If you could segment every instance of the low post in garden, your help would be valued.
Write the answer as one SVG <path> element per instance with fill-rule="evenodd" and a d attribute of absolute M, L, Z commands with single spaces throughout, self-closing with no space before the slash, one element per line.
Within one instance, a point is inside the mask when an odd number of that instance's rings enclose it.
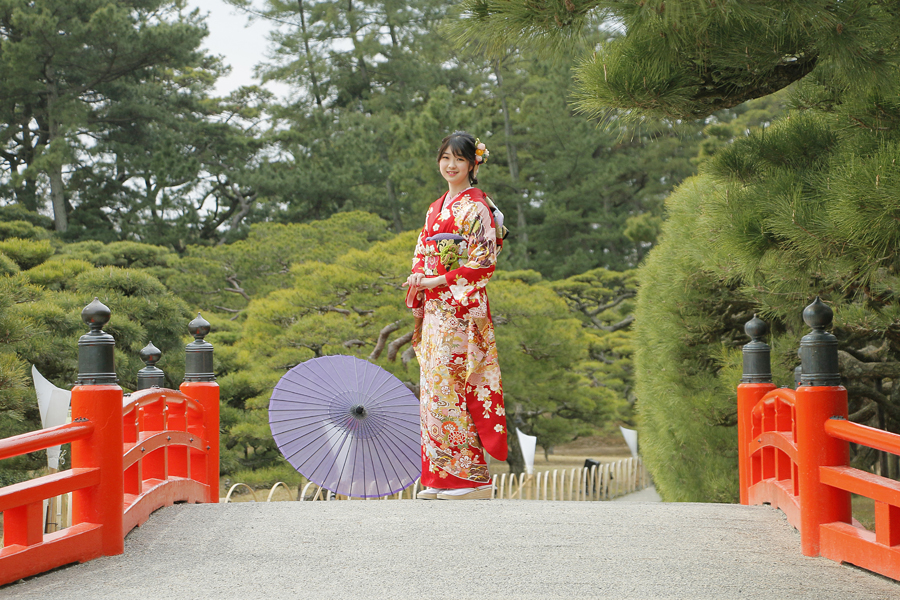
<path fill-rule="evenodd" d="M 195 340 L 186 345 L 185 376 L 180 388 L 183 393 L 199 401 L 204 406 L 204 425 L 208 438 L 208 454 L 206 458 L 206 483 L 209 487 L 209 496 L 206 502 L 215 503 L 219 502 L 219 406 L 219 386 L 215 381 L 213 365 L 213 345 L 204 340 L 210 329 L 210 324 L 198 313 L 197 317 L 189 323 L 188 328 Z M 192 464 L 192 472 L 196 472 Z"/>
<path fill-rule="evenodd" d="M 801 499 L 801 544 L 803 555 L 819 556 L 820 524 L 836 522 L 851 523 L 850 493 L 820 482 L 820 466 L 843 466 L 849 464 L 849 443 L 832 437 L 825 432 L 825 422 L 832 418 L 848 419 L 847 390 L 842 386 L 838 365 L 837 338 L 824 330 L 832 323 L 833 311 L 818 298 L 803 310 L 803 321 L 813 330 L 801 339 L 800 352 L 802 372 L 799 386 L 796 391 L 796 434 L 799 494 Z"/>
<path fill-rule="evenodd" d="M 99 485 L 73 491 L 73 524 L 86 523 L 101 524 L 102 552 L 105 556 L 120 554 L 124 551 L 123 521 L 122 514 L 124 500 L 122 407 L 124 394 L 118 382 L 114 366 L 115 339 L 101 329 L 111 317 L 110 309 L 95 299 L 82 310 L 82 318 L 91 330 L 78 341 L 78 378 L 71 397 L 72 421 L 87 420 L 94 424 L 94 431 L 90 437 L 72 442 L 72 469 L 97 468 L 100 474 Z"/>
<path fill-rule="evenodd" d="M 755 315 L 745 325 L 745 333 L 751 338 L 751 342 L 743 346 L 743 376 L 737 390 L 738 413 L 739 477 L 740 500 L 742 504 L 749 505 L 750 467 L 749 447 L 752 423 L 751 410 L 767 393 L 776 388 L 772 382 L 770 348 L 762 339 L 768 331 L 768 325 Z"/>

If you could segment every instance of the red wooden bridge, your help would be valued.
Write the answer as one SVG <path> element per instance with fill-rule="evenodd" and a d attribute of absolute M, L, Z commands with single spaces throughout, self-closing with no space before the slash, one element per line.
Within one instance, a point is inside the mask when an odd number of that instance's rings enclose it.
<path fill-rule="evenodd" d="M 73 389 L 71 424 L 0 440 L 0 460 L 63 443 L 72 443 L 72 469 L 0 489 L 0 509 L 4 514 L 4 544 L 0 554 L 0 585 L 65 565 L 124 553 L 124 536 L 158 508 L 176 503 L 216 503 L 212 506 L 179 509 L 174 518 L 191 510 L 208 535 L 214 535 L 232 519 L 259 519 L 260 513 L 218 504 L 219 386 L 210 380 L 211 356 L 195 363 L 194 375 L 177 390 L 154 388 L 125 395 L 117 384 L 82 383 Z M 801 342 L 804 374 L 797 389 L 777 389 L 767 379 L 768 348 L 748 323 L 754 341 L 745 347 L 745 380 L 738 387 L 741 504 L 778 506 L 800 534 L 800 552 L 807 557 L 822 556 L 900 580 L 900 483 L 849 466 L 849 442 L 900 455 L 900 436 L 847 421 L 847 391 L 830 376 L 820 363 L 826 352 Z M 375 516 L 387 523 L 402 513 L 401 523 L 423 529 L 408 540 L 414 547 L 426 533 L 433 536 L 437 509 L 446 519 L 478 514 L 481 525 L 489 522 L 494 511 L 525 523 L 546 503 L 495 502 L 468 508 L 463 514 L 443 503 L 379 503 L 376 511 L 366 503 L 344 503 L 301 503 L 306 518 L 321 527 L 315 543 L 328 545 L 321 536 L 337 535 L 335 527 L 354 536 L 356 519 Z M 653 536 L 662 535 L 654 518 L 663 517 L 662 529 L 681 531 L 681 512 L 694 524 L 704 513 L 711 519 L 709 527 L 739 530 L 748 544 L 747 556 L 759 561 L 766 552 L 766 533 L 747 534 L 742 528 L 751 513 L 731 512 L 742 507 L 715 505 L 673 505 L 652 509 L 645 506 L 628 517 L 631 539 L 640 539 L 641 522 Z M 554 548 L 579 547 L 578 556 L 592 555 L 593 540 L 574 540 L 580 535 L 598 535 L 584 513 L 595 508 L 554 508 L 531 525 L 535 531 L 543 524 L 553 523 L 552 531 L 522 539 L 521 557 L 550 542 Z M 44 533 L 43 500 L 73 491 L 73 525 L 55 533 Z M 850 493 L 866 496 L 875 501 L 875 532 L 867 531 L 851 518 Z M 397 581 L 404 577 L 389 552 L 381 552 L 376 544 L 362 560 L 381 564 Z M 270 539 L 282 539 L 285 524 L 298 516 L 273 507 Z M 339 553 L 355 552 L 377 537 L 377 524 L 360 529 L 361 538 Z M 313 582 L 323 567 L 341 561 L 337 555 L 313 553 L 325 562 L 311 562 L 307 575 Z M 659 555 L 683 561 L 686 550 L 657 543 Z M 472 546 L 472 553 L 504 547 L 496 537 Z M 770 544 L 784 546 L 783 531 L 771 523 Z M 851 597 L 891 597 L 878 594 L 899 587 L 882 581 L 878 593 Z M 830 317 L 813 319 L 814 334 L 822 332 Z M 543 564 L 549 578 L 561 576 L 551 561 Z M 253 535 L 243 523 L 232 525 L 249 537 Z M 741 567 L 744 573 L 754 570 L 751 561 Z M 714 533 L 710 545 L 727 538 Z M 734 526 L 721 520 L 733 513 Z M 722 554 L 740 542 L 727 542 Z M 180 554 L 175 564 L 188 568 Z M 694 544 L 699 556 L 705 547 Z M 560 534 L 566 542 L 552 542 Z M 386 509 L 384 504 L 406 508 Z M 637 591 L 629 597 L 646 597 Z"/>

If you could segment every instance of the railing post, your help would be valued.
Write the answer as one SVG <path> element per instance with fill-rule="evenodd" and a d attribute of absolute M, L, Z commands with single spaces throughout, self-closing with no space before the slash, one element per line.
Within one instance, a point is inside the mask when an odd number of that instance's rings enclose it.
<path fill-rule="evenodd" d="M 138 371 L 137 378 L 137 390 L 149 389 L 153 387 L 165 387 L 165 375 L 163 371 L 154 365 L 161 359 L 161 351 L 151 342 L 140 351 L 140 358 L 145 363 L 145 367 Z"/>
<path fill-rule="evenodd" d="M 754 315 L 752 319 L 746 323 L 744 328 L 751 341 L 743 346 L 743 376 L 737 390 L 738 413 L 739 479 L 740 502 L 745 505 L 749 504 L 750 468 L 749 446 L 752 422 L 751 409 L 769 392 L 777 387 L 772 383 L 770 352 L 770 346 L 762 341 L 768 330 L 766 323 Z"/>
<path fill-rule="evenodd" d="M 191 321 L 188 326 L 189 332 L 196 338 L 186 346 L 185 378 L 179 389 L 185 394 L 197 400 L 204 408 L 204 426 L 208 442 L 205 478 L 205 482 L 208 486 L 207 502 L 219 503 L 219 464 L 220 450 L 219 443 L 220 393 L 219 386 L 215 381 L 213 366 L 213 345 L 203 339 L 210 332 L 210 324 L 198 314 L 197 318 Z"/>
<path fill-rule="evenodd" d="M 94 433 L 88 438 L 72 442 L 72 468 L 98 468 L 100 473 L 100 484 L 73 492 L 73 523 L 95 523 L 101 525 L 102 551 L 104 555 L 121 554 L 124 550 L 123 515 L 124 498 L 123 467 L 123 393 L 117 382 L 114 366 L 114 338 L 101 329 L 110 319 L 110 310 L 95 298 L 82 312 L 82 318 L 91 330 L 80 338 L 78 357 L 79 372 L 76 384 L 72 391 L 71 406 L 73 420 L 85 419 L 94 424 Z"/>
<path fill-rule="evenodd" d="M 803 555 L 819 556 L 820 525 L 837 521 L 851 523 L 850 493 L 821 483 L 819 467 L 849 465 L 849 444 L 825 434 L 825 423 L 832 417 L 848 418 L 847 390 L 840 384 L 840 374 L 838 369 L 837 338 L 824 330 L 832 323 L 833 311 L 818 298 L 803 310 L 803 320 L 813 331 L 802 338 L 800 346 L 802 373 L 800 384 L 796 392 L 796 440 L 798 451 L 798 478 L 800 501 L 801 544 Z"/>

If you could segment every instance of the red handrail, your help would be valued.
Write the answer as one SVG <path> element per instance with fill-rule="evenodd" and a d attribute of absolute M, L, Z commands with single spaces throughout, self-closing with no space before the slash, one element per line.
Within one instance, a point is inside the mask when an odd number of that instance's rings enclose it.
<path fill-rule="evenodd" d="M 754 504 L 767 503 L 782 510 L 794 526 L 799 526 L 801 515 L 799 502 L 798 451 L 794 421 L 796 399 L 794 390 L 783 388 L 777 389 L 771 384 L 742 384 L 738 389 L 740 407 L 746 415 L 739 425 L 740 460 L 742 475 L 740 482 L 741 500 L 743 504 Z M 740 435 L 740 429 L 746 430 Z"/>
<path fill-rule="evenodd" d="M 50 447 L 67 443 L 89 436 L 94 431 L 94 424 L 86 422 L 74 422 L 36 431 L 29 432 L 0 440 L 0 460 L 10 458 L 37 451 L 46 449 Z"/>
<path fill-rule="evenodd" d="M 900 435 L 895 434 L 842 419 L 831 419 L 825 422 L 825 431 L 834 438 L 862 445 L 879 450 L 900 455 Z"/>
<path fill-rule="evenodd" d="M 155 509 L 178 502 L 218 502 L 219 388 L 214 382 L 192 382 L 183 384 L 180 391 L 156 388 L 132 394 L 123 405 L 122 389 L 116 385 L 75 386 L 72 392 L 72 423 L 0 440 L 0 460 L 65 443 L 72 443 L 72 469 L 0 489 L 0 509 L 4 514 L 4 546 L 0 552 L 0 585 L 66 564 L 123 552 L 124 534 L 147 519 Z M 44 534 L 43 500 L 72 492 L 73 525 L 58 532 Z"/>
<path fill-rule="evenodd" d="M 771 503 L 783 509 L 791 523 L 800 530 L 803 554 L 811 556 L 819 555 L 842 562 L 848 562 L 900 581 L 900 482 L 849 467 L 849 442 L 900 455 L 900 435 L 847 421 L 847 392 L 842 386 L 803 386 L 794 391 L 789 389 L 774 390 L 772 384 L 741 384 L 738 388 L 738 411 L 741 502 L 745 504 Z M 868 531 L 852 520 L 850 505 L 851 492 L 875 500 L 875 532 Z M 780 477 L 790 467 L 792 488 L 788 490 Z M 778 404 L 790 405 L 790 412 L 779 410 Z"/>
<path fill-rule="evenodd" d="M 169 389 L 157 388 L 152 388 L 135 392 L 127 396 L 127 401 L 123 406 L 123 416 L 127 415 L 140 408 L 161 401 L 167 404 L 184 404 L 191 410 L 202 413 L 204 409 L 201 403 L 179 391 Z"/>

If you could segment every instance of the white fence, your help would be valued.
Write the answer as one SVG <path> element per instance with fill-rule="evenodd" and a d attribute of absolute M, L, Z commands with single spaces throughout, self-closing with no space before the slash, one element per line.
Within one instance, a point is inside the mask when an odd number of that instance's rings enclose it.
<path fill-rule="evenodd" d="M 607 500 L 643 489 L 651 484 L 641 459 L 629 458 L 585 468 L 560 469 L 540 472 L 533 475 L 504 473 L 493 477 L 493 499 L 505 499 L 567 501 L 594 501 Z M 333 493 L 310 482 L 298 490 L 297 500 L 347 500 L 351 498 Z M 398 500 L 413 499 L 421 488 L 418 479 L 412 486 L 396 494 L 379 498 L 383 500 L 394 499 Z M 254 501 L 259 501 L 254 490 L 242 482 L 232 485 L 226 497 L 219 501 L 225 503 L 231 501 L 233 493 L 239 488 L 248 490 Z M 270 502 L 279 487 L 290 488 L 282 482 L 278 482 L 269 491 L 265 502 Z"/>

